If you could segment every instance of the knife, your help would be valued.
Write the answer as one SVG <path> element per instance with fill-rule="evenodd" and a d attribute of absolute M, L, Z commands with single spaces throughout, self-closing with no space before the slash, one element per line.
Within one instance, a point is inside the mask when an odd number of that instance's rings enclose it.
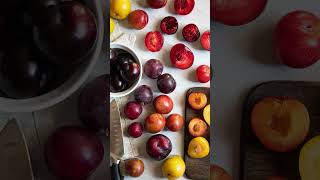
<path fill-rule="evenodd" d="M 111 176 L 112 180 L 119 180 L 122 178 L 120 173 L 119 164 L 120 164 L 120 160 L 124 154 L 123 138 L 123 134 L 120 119 L 120 114 L 118 105 L 116 101 L 117 100 L 112 100 L 111 104 L 110 117 L 110 156 L 112 161 L 111 172 Z"/>
<path fill-rule="evenodd" d="M 16 120 L 12 119 L 14 120 L 9 120 L 5 126 L 0 133 L 0 170 L 1 174 L 0 175 L 0 179 L 13 180 L 18 180 L 22 179 L 27 180 L 33 180 L 34 178 L 30 158 L 29 153 L 25 139 L 25 138 Z"/>

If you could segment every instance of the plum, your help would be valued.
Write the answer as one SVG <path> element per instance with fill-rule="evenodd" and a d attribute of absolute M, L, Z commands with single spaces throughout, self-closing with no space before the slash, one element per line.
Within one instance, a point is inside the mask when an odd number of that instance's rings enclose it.
<path fill-rule="evenodd" d="M 124 113 L 128 119 L 129 118 L 130 120 L 134 120 L 136 119 L 140 116 L 143 110 L 143 108 L 141 104 L 137 102 L 133 101 L 131 101 L 127 103 L 124 108 Z"/>
<path fill-rule="evenodd" d="M 145 104 L 151 103 L 153 99 L 153 93 L 150 87 L 146 85 L 142 85 L 140 86 L 136 89 L 134 93 L 135 99 L 138 102 Z"/>
<path fill-rule="evenodd" d="M 166 136 L 162 134 L 158 134 L 149 138 L 146 145 L 146 150 L 149 156 L 158 161 L 165 159 L 171 152 L 172 148 L 172 144 L 170 139 Z"/>
<path fill-rule="evenodd" d="M 172 16 L 168 16 L 166 17 L 161 21 L 160 26 L 161 31 L 166 34 L 171 35 L 176 33 L 178 29 L 178 22 L 176 18 Z"/>
<path fill-rule="evenodd" d="M 186 41 L 191 42 L 195 42 L 200 36 L 200 32 L 198 28 L 195 24 L 189 24 L 185 26 L 182 31 L 183 36 Z"/>
<path fill-rule="evenodd" d="M 87 85 L 82 92 L 80 96 L 79 103 L 79 116 L 82 121 L 89 127 L 94 130 L 107 130 L 109 127 L 109 98 L 110 94 L 109 83 L 109 75 L 105 74 L 100 76 L 96 78 Z"/>
<path fill-rule="evenodd" d="M 143 133 L 143 125 L 141 123 L 135 122 L 131 124 L 130 124 L 127 131 L 129 136 L 134 137 L 132 138 L 137 138 L 141 136 Z"/>
<path fill-rule="evenodd" d="M 161 50 L 163 46 L 164 42 L 164 39 L 162 34 L 158 31 L 151 31 L 153 32 L 149 32 L 146 34 L 145 41 L 145 45 L 148 50 L 152 52 L 157 52 Z"/>
<path fill-rule="evenodd" d="M 133 27 L 135 29 L 140 30 L 144 28 L 148 23 L 148 14 L 143 10 L 135 10 L 130 13 L 128 17 L 128 21 L 132 28 Z"/>
<path fill-rule="evenodd" d="M 43 52 L 47 54 L 50 60 L 58 64 L 70 65 L 80 63 L 89 53 L 93 48 L 97 38 L 97 28 L 96 19 L 90 9 L 80 3 L 73 1 L 64 1 L 55 5 L 48 6 L 45 12 L 43 20 L 41 24 L 37 25 L 35 33 L 35 39 L 39 47 Z"/>
<path fill-rule="evenodd" d="M 195 5 L 195 1 L 193 0 L 174 0 L 174 8 L 177 14 L 182 15 L 187 15 L 192 12 L 192 9 L 193 11 Z"/>
<path fill-rule="evenodd" d="M 163 93 L 168 94 L 174 91 L 176 87 L 176 82 L 174 78 L 170 74 L 166 73 L 159 76 L 159 78 L 157 80 L 157 85 L 159 90 Z"/>
<path fill-rule="evenodd" d="M 152 59 L 150 60 L 149 60 L 145 63 L 144 68 L 144 72 L 149 78 L 156 79 L 162 74 L 164 67 L 160 60 Z"/>
<path fill-rule="evenodd" d="M 163 7 L 167 4 L 167 0 L 147 0 L 148 5 L 152 8 L 154 9 L 158 9 Z"/>

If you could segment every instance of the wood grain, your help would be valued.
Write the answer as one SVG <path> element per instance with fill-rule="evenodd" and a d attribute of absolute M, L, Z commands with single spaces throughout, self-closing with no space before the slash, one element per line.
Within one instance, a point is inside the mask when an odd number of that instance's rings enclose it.
<path fill-rule="evenodd" d="M 193 92 L 200 92 L 205 93 L 208 99 L 208 103 L 210 103 L 210 88 L 198 87 L 194 88 L 192 88 L 187 91 L 186 96 L 185 117 L 185 128 L 184 151 L 184 155 L 186 166 L 186 174 L 188 178 L 195 180 L 208 180 L 210 176 L 210 155 L 204 158 L 198 159 L 190 158 L 187 153 L 189 143 L 193 138 L 189 133 L 188 129 L 188 125 L 192 118 L 198 117 L 199 118 L 203 119 L 203 115 L 202 110 L 198 111 L 193 110 L 189 105 L 187 100 L 189 95 Z M 209 132 L 205 138 L 210 142 L 210 134 Z"/>
<path fill-rule="evenodd" d="M 253 106 L 260 100 L 265 97 L 271 96 L 284 97 L 292 97 L 297 99 L 303 103 L 308 109 L 310 118 L 310 128 L 306 141 L 315 136 L 320 134 L 320 113 L 319 109 L 320 105 L 320 83 L 314 82 L 279 81 L 274 81 L 260 84 L 252 90 L 247 99 L 244 106 L 242 126 L 241 147 L 241 153 L 240 180 L 260 180 L 270 178 L 268 177 L 279 175 L 285 177 L 290 180 L 300 180 L 299 169 L 299 154 L 301 147 L 304 143 L 295 150 L 288 153 L 278 153 L 270 151 L 264 148 L 252 132 L 250 124 L 250 116 Z"/>

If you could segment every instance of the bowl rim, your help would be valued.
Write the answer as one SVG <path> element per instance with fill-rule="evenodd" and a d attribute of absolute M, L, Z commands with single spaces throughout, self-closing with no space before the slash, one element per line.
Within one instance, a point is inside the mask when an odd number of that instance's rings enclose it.
<path fill-rule="evenodd" d="M 140 83 L 142 78 L 143 70 L 142 66 L 142 62 L 138 55 L 137 54 L 134 50 L 134 49 L 130 47 L 127 45 L 121 43 L 113 42 L 111 43 L 110 44 L 110 48 L 118 48 L 129 52 L 135 59 L 138 64 L 139 64 L 140 68 L 140 73 L 138 78 L 134 84 L 128 89 L 124 91 L 116 93 L 114 93 L 110 91 L 110 97 L 113 98 L 118 98 L 126 96 L 133 92 L 138 86 Z"/>
<path fill-rule="evenodd" d="M 31 98 L 23 99 L 16 99 L 0 97 L 0 110 L 6 112 L 31 112 L 47 108 L 52 106 L 62 101 L 68 97 L 80 88 L 80 87 L 86 80 L 92 71 L 99 59 L 100 53 L 102 49 L 103 40 L 104 34 L 104 26 L 103 15 L 100 0 L 93 0 L 92 3 L 93 12 L 96 18 L 97 26 L 97 37 L 95 45 L 91 54 L 92 54 L 90 58 L 90 62 L 84 63 L 82 66 L 88 65 L 80 72 L 80 68 L 76 71 L 73 74 L 68 80 L 61 85 L 55 89 L 45 94 Z"/>

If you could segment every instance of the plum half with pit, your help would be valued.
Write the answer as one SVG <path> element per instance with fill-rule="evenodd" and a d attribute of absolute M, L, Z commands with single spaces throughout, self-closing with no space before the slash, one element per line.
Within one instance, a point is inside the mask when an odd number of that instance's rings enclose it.
<path fill-rule="evenodd" d="M 85 87 L 80 96 L 79 103 L 79 115 L 81 120 L 89 127 L 94 130 L 107 130 L 109 127 L 109 95 L 110 91 L 109 86 L 109 75 L 105 74 L 98 77 L 92 81 Z"/>
<path fill-rule="evenodd" d="M 174 91 L 176 87 L 176 82 L 174 78 L 173 78 L 171 74 L 165 73 L 166 74 L 162 74 L 157 80 L 157 85 L 159 90 L 163 93 L 168 94 Z"/>
<path fill-rule="evenodd" d="M 185 26 L 182 31 L 183 36 L 186 41 L 191 42 L 195 42 L 200 36 L 200 32 L 198 28 L 195 24 L 189 24 Z"/>
<path fill-rule="evenodd" d="M 195 1 L 193 0 L 174 0 L 174 8 L 177 14 L 182 15 L 187 15 L 191 13 L 194 8 L 195 4 Z"/>
<path fill-rule="evenodd" d="M 161 50 L 163 46 L 164 42 L 164 39 L 162 34 L 158 31 L 151 31 L 153 32 L 149 32 L 146 34 L 145 41 L 145 45 L 148 50 L 152 52 L 157 52 Z"/>
<path fill-rule="evenodd" d="M 173 46 L 170 52 L 170 59 L 172 64 L 176 67 L 180 69 L 187 69 L 191 67 L 193 65 L 194 61 L 194 55 L 192 51 L 185 45 L 181 43 L 180 43 Z"/>
<path fill-rule="evenodd" d="M 89 53 L 93 48 L 97 37 L 97 28 L 96 19 L 94 15 L 89 8 L 76 1 L 64 1 L 55 5 L 48 6 L 46 10 L 44 16 L 44 20 L 37 27 L 35 33 L 36 41 L 40 49 L 50 57 L 49 59 L 58 64 L 70 65 L 75 64 L 82 62 Z"/>

